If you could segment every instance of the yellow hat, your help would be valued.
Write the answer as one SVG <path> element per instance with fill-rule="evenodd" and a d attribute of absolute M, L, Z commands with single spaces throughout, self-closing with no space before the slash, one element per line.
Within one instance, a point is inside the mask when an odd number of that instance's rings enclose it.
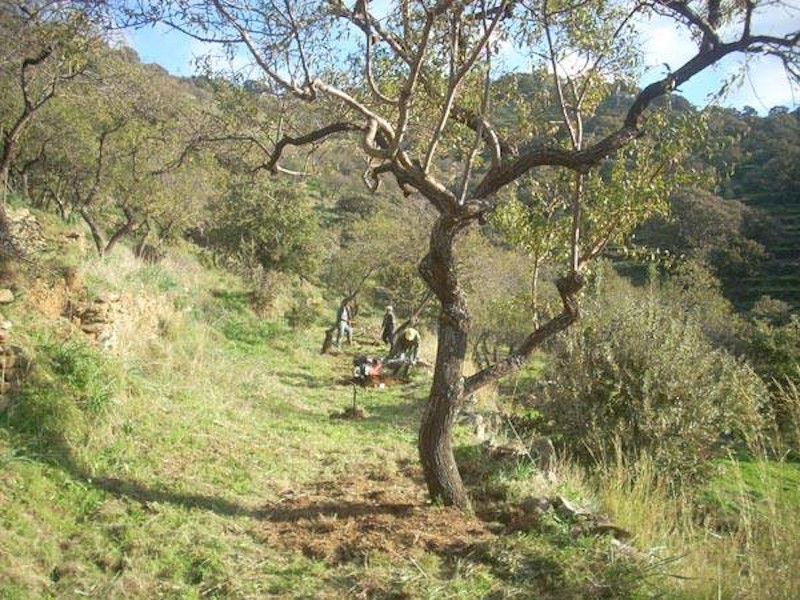
<path fill-rule="evenodd" d="M 405 331 L 405 332 L 404 336 L 407 341 L 411 341 L 412 340 L 416 337 L 417 333 L 415 329 L 411 328 L 410 328 Z"/>

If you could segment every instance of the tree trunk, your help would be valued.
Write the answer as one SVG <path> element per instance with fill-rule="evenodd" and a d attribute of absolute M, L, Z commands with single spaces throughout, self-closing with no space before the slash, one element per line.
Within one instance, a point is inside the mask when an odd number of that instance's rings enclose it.
<path fill-rule="evenodd" d="M 465 398 L 489 383 L 518 369 L 530 355 L 535 348 L 576 321 L 579 315 L 576 296 L 584 284 L 583 277 L 575 270 L 557 281 L 557 287 L 562 298 L 563 312 L 534 330 L 515 351 L 505 358 L 465 378 L 463 372 L 468 343 L 470 317 L 465 295 L 458 281 L 453 253 L 454 238 L 465 226 L 464 222 L 452 217 L 442 216 L 436 223 L 431 234 L 430 251 L 420 264 L 419 272 L 442 303 L 438 329 L 438 347 L 432 386 L 428 404 L 423 415 L 418 445 L 424 475 L 431 499 L 447 505 L 467 509 L 470 503 L 454 457 L 452 445 L 452 427 Z"/>
<path fill-rule="evenodd" d="M 419 450 L 425 478 L 431 498 L 435 501 L 465 509 L 469 507 L 469 499 L 456 464 L 452 447 L 452 428 L 463 400 L 463 367 L 466 354 L 469 318 L 465 304 L 442 306 L 438 330 L 438 346 L 432 387 L 428 404 L 423 417 L 419 439 Z"/>
<path fill-rule="evenodd" d="M 452 444 L 452 428 L 463 400 L 463 369 L 467 348 L 470 319 L 465 296 L 458 282 L 453 253 L 453 244 L 457 235 L 467 224 L 448 217 L 440 217 L 433 229 L 430 240 L 430 252 L 420 264 L 420 273 L 441 302 L 441 309 L 438 328 L 438 347 L 432 386 L 428 403 L 422 419 L 418 446 L 425 479 L 432 500 L 465 509 L 469 507 L 469 499 L 454 458 Z"/>
<path fill-rule="evenodd" d="M 93 218 L 85 207 L 81 207 L 79 211 L 82 217 L 88 226 L 94 243 L 99 256 L 104 257 L 105 246 L 102 234 Z"/>
<path fill-rule="evenodd" d="M 126 220 L 113 234 L 107 243 L 102 254 L 109 254 L 121 239 L 131 233 L 135 225 L 135 216 L 133 212 L 126 208 L 122 209 L 125 214 Z"/>

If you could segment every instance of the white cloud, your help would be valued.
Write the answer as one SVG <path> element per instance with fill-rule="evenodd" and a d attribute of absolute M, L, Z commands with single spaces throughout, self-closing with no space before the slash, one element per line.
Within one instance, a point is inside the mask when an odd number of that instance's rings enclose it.
<path fill-rule="evenodd" d="M 669 66 L 670 70 L 674 70 L 691 58 L 696 51 L 696 47 L 690 37 L 686 34 L 685 30 L 677 28 L 670 20 L 660 18 L 647 22 L 638 24 L 637 28 L 644 41 L 642 49 L 646 69 L 659 68 L 663 69 L 665 64 Z"/>
<path fill-rule="evenodd" d="M 746 105 L 751 106 L 760 112 L 766 111 L 771 107 L 781 105 L 789 107 L 797 105 L 800 100 L 797 89 L 793 89 L 791 83 L 787 77 L 782 63 L 776 57 L 757 57 L 748 64 L 747 71 L 741 85 L 732 91 L 725 100 L 724 104 L 741 108 Z"/>

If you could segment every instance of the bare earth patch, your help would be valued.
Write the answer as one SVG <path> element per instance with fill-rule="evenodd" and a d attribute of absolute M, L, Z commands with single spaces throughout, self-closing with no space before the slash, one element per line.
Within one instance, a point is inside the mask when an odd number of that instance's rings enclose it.
<path fill-rule="evenodd" d="M 377 470 L 373 467 L 364 467 L 363 471 L 336 479 L 319 481 L 307 489 L 283 492 L 284 500 L 264 507 L 254 534 L 266 544 L 300 552 L 309 557 L 335 564 L 350 561 L 362 561 L 374 552 L 384 552 L 396 557 L 407 557 L 415 549 L 446 554 L 461 553 L 494 537 L 483 522 L 476 517 L 453 509 L 435 507 L 427 504 L 417 468 L 401 467 L 399 471 Z"/>

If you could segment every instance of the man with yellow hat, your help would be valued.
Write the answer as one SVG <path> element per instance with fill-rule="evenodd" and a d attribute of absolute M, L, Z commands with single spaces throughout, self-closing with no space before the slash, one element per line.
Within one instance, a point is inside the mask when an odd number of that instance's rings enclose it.
<path fill-rule="evenodd" d="M 416 365 L 421 338 L 419 332 L 412 327 L 408 327 L 400 333 L 393 349 L 392 354 L 399 359 L 403 359 L 404 363 L 400 370 L 407 377 L 410 366 Z"/>

